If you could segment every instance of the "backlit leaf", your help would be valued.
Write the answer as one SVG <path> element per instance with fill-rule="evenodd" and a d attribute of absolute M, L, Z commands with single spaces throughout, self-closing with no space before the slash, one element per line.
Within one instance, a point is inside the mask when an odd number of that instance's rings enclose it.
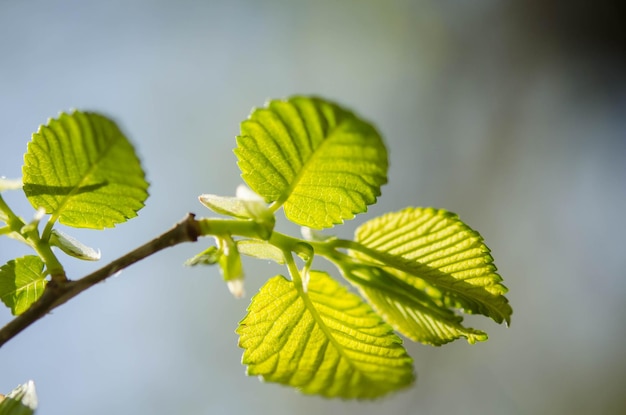
<path fill-rule="evenodd" d="M 436 303 L 427 293 L 412 286 L 380 268 L 369 266 L 361 266 L 344 270 L 344 274 L 348 280 L 358 286 L 361 292 L 378 312 L 382 315 L 385 321 L 411 340 L 435 346 L 441 345 L 462 337 L 472 344 L 478 341 L 486 341 L 488 337 L 484 332 L 470 328 L 465 328 L 461 323 L 463 318 L 446 307 Z"/>
<path fill-rule="evenodd" d="M 114 122 L 99 114 L 74 111 L 70 114 L 62 113 L 59 118 L 50 120 L 46 126 L 42 126 L 29 143 L 23 168 L 24 191 L 34 208 L 42 207 L 56 220 L 68 226 L 99 229 L 113 226 L 135 216 L 137 211 L 144 206 L 148 185 L 144 178 L 144 173 L 132 146 Z"/>
<path fill-rule="evenodd" d="M 218 263 L 222 253 L 217 246 L 210 246 L 209 248 L 189 259 L 184 264 L 188 266 L 205 265 L 213 265 Z"/>
<path fill-rule="evenodd" d="M 28 309 L 43 293 L 47 282 L 43 273 L 44 263 L 38 256 L 29 255 L 10 261 L 0 268 L 0 300 L 8 307 L 9 307 L 14 315 L 19 315 Z"/>
<path fill-rule="evenodd" d="M 267 241 L 248 239 L 237 241 L 237 248 L 241 254 L 261 259 L 271 260 L 279 264 L 284 264 L 285 261 L 283 252 L 275 246 L 270 244 Z"/>
<path fill-rule="evenodd" d="M 362 259 L 368 257 L 380 265 L 384 265 L 386 270 L 400 280 L 428 294 L 437 304 L 460 309 L 468 313 L 476 313 L 488 316 L 498 323 L 505 321 L 509 324 L 512 310 L 504 294 L 508 291 L 501 283 L 502 279 L 497 273 L 490 252 L 479 233 L 473 230 L 458 219 L 457 215 L 446 211 L 429 208 L 408 208 L 401 211 L 387 214 L 369 221 L 357 229 L 355 236 L 356 241 L 375 251 L 376 259 L 361 252 L 351 251 L 352 255 Z"/>
<path fill-rule="evenodd" d="M 236 197 L 231 197 L 208 194 L 201 194 L 198 198 L 201 203 L 215 212 L 221 214 L 246 219 L 251 217 L 246 207 L 244 201 Z"/>
<path fill-rule="evenodd" d="M 270 279 L 253 298 L 246 317 L 241 322 L 237 332 L 240 336 L 239 346 L 245 349 L 242 362 L 248 366 L 247 374 L 260 376 L 267 381 L 293 386 L 308 394 L 318 394 L 328 397 L 357 398 L 374 398 L 410 385 L 414 379 L 412 360 L 406 353 L 401 340 L 360 297 L 351 293 L 325 273 L 312 270 L 307 294 L 280 275 Z"/>
<path fill-rule="evenodd" d="M 241 124 L 241 134 L 237 139 L 236 153 L 243 178 L 249 186 L 269 203 L 273 202 L 283 206 L 286 217 L 297 224 L 317 229 L 330 227 L 367 210 L 367 205 L 374 203 L 380 194 L 380 188 L 387 180 L 387 152 L 380 136 L 374 127 L 343 108 L 318 98 L 294 97 L 287 100 L 275 100 L 268 103 L 267 107 L 254 110 L 248 119 Z"/>

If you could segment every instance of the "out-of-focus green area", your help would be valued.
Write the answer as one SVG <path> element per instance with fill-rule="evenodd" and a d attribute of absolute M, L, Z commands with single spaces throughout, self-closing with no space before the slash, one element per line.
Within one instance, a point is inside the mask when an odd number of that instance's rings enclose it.
<path fill-rule="evenodd" d="M 297 94 L 317 94 L 337 101 L 378 125 L 390 150 L 390 180 L 378 205 L 337 232 L 347 237 L 363 219 L 411 205 L 442 207 L 455 212 L 484 236 L 508 288 L 514 312 L 510 329 L 482 319 L 468 319 L 491 336 L 487 343 L 470 346 L 460 341 L 438 349 L 406 342 L 419 374 L 416 387 L 376 402 L 342 402 L 302 396 L 292 390 L 245 377 L 234 330 L 248 303 L 231 298 L 216 269 L 184 269 L 182 263 L 210 242 L 178 247 L 132 267 L 60 308 L 0 349 L 0 391 L 5 393 L 29 379 L 36 381 L 41 414 L 315 414 L 555 414 L 624 413 L 626 370 L 624 314 L 626 289 L 623 208 L 626 204 L 626 90 L 623 15 L 619 2 L 493 1 L 318 1 L 314 2 L 248 1 L 121 2 L 46 1 L 0 2 L 0 176 L 19 177 L 23 154 L 31 133 L 49 117 L 72 108 L 101 111 L 115 118 L 136 146 L 151 183 L 149 200 L 137 219 L 104 232 L 64 230 L 102 251 L 106 263 L 169 228 L 188 211 L 210 214 L 195 198 L 202 193 L 233 195 L 240 179 L 233 150 L 239 122 L 267 99 Z M 250 261 L 247 265 L 247 290 L 250 294 L 281 268 Z M 14 241 L 0 239 L 0 263 L 28 252 Z M 6 200 L 27 218 L 34 213 L 19 193 L 7 193 Z M 67 258 L 66 267 L 73 278 L 81 277 L 95 266 Z M 8 309 L 0 312 L 0 325 L 11 319 Z"/>

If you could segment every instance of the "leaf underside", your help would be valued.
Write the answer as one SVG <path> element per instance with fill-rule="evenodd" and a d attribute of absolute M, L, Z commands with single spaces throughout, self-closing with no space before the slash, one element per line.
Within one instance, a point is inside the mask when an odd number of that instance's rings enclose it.
<path fill-rule="evenodd" d="M 242 362 L 248 366 L 247 374 L 260 376 L 265 380 L 295 387 L 307 394 L 318 394 L 328 397 L 371 399 L 410 385 L 414 379 L 412 360 L 406 353 L 401 340 L 360 297 L 349 292 L 326 273 L 312 270 L 307 293 L 297 289 L 293 283 L 280 275 L 270 279 L 252 299 L 247 315 L 241 322 L 237 332 L 240 336 L 239 344 L 244 350 Z"/>
<path fill-rule="evenodd" d="M 10 308 L 13 314 L 17 315 L 21 314 L 29 308 L 43 293 L 47 282 L 43 273 L 44 263 L 38 256 L 29 255 L 12 260 L 0 268 L 0 298 L 5 305 Z"/>
<path fill-rule="evenodd" d="M 237 139 L 237 147 L 234 151 L 245 182 L 268 203 L 273 202 L 283 206 L 286 217 L 297 224 L 317 229 L 330 227 L 367 210 L 367 205 L 374 203 L 380 194 L 380 188 L 387 180 L 387 152 L 380 136 L 374 127 L 343 108 L 318 98 L 294 97 L 285 100 L 275 100 L 268 103 L 267 107 L 254 110 L 248 119 L 241 124 L 241 134 Z"/>
<path fill-rule="evenodd" d="M 391 325 L 399 332 L 414 341 L 435 346 L 439 346 L 457 339 L 464 336 L 470 344 L 480 341 L 487 341 L 488 335 L 482 331 L 464 327 L 461 323 L 463 318 L 457 315 L 452 310 L 438 304 L 424 292 L 408 284 L 381 268 L 366 266 L 344 271 L 344 275 L 351 282 L 357 286 L 362 294 L 383 317 L 385 321 Z"/>
<path fill-rule="evenodd" d="M 351 270 L 343 271 L 347 278 L 358 287 L 379 312 L 385 316 L 388 322 L 407 337 L 431 344 L 441 344 L 459 337 L 467 337 L 469 342 L 486 340 L 486 334 L 477 330 L 464 328 L 460 323 L 462 317 L 454 315 L 450 309 L 460 309 L 466 313 L 486 315 L 499 323 L 505 321 L 509 324 L 512 310 L 504 294 L 508 291 L 501 283 L 502 279 L 497 273 L 490 252 L 479 233 L 471 229 L 450 212 L 429 208 L 408 208 L 401 211 L 384 215 L 367 222 L 356 230 L 355 240 L 376 253 L 372 256 L 352 250 L 349 254 L 362 260 L 369 260 L 377 271 L 368 270 L 366 266 L 355 273 Z"/>
<path fill-rule="evenodd" d="M 42 207 L 61 223 L 74 227 L 100 229 L 113 226 L 135 216 L 147 197 L 148 184 L 145 180 L 143 170 L 132 146 L 113 121 L 99 114 L 76 111 L 70 114 L 63 113 L 56 119 L 49 120 L 47 126 L 41 126 L 28 145 L 23 172 L 24 191 L 34 208 Z"/>

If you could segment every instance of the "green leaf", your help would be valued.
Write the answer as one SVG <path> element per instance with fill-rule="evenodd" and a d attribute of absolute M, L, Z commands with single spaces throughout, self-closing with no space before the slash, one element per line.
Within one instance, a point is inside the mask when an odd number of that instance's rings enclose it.
<path fill-rule="evenodd" d="M 38 401 L 36 393 L 35 386 L 33 381 L 28 381 L 27 383 L 20 385 L 13 390 L 4 398 L 0 394 L 0 415 L 33 415 L 38 405 Z"/>
<path fill-rule="evenodd" d="M 240 336 L 239 345 L 245 349 L 242 362 L 248 366 L 247 374 L 260 376 L 265 380 L 295 387 L 308 394 L 319 394 L 327 397 L 358 398 L 372 399 L 411 385 L 414 379 L 412 360 L 406 353 L 401 340 L 360 297 L 349 292 L 324 272 L 312 271 L 307 293 L 280 275 L 270 279 L 253 298 L 246 316 L 241 322 L 237 332 Z"/>
<path fill-rule="evenodd" d="M 361 292 L 385 320 L 399 332 L 414 341 L 437 346 L 450 342 L 461 337 L 465 337 L 469 343 L 473 344 L 477 341 L 486 341 L 488 337 L 486 333 L 470 328 L 465 328 L 461 323 L 463 318 L 457 315 L 451 310 L 437 303 L 424 291 L 417 289 L 380 268 L 368 266 L 358 266 L 344 269 L 344 275 L 347 279 L 358 287 Z"/>
<path fill-rule="evenodd" d="M 210 247 L 186 261 L 185 265 L 189 266 L 204 265 L 213 265 L 217 263 L 222 255 L 222 253 L 217 246 L 211 246 Z"/>
<path fill-rule="evenodd" d="M 148 194 L 143 170 L 132 146 L 114 122 L 99 114 L 74 111 L 71 115 L 63 113 L 56 119 L 49 120 L 48 125 L 41 126 L 28 145 L 23 172 L 24 191 L 34 208 L 43 207 L 47 213 L 53 215 L 51 219 L 72 227 L 100 229 L 113 226 L 135 216 L 137 211 L 143 207 Z"/>
<path fill-rule="evenodd" d="M 502 279 L 497 272 L 490 252 L 479 233 L 473 230 L 452 213 L 431 208 L 408 208 L 401 211 L 384 215 L 367 222 L 357 229 L 355 236 L 356 241 L 373 251 L 368 253 L 351 250 L 350 254 L 361 259 L 372 259 L 374 263 L 385 267 L 386 271 L 400 280 L 428 294 L 437 304 L 487 316 L 499 323 L 503 321 L 509 323 L 512 310 L 504 294 L 508 291 L 501 283 Z"/>
<path fill-rule="evenodd" d="M 271 260 L 279 264 L 285 264 L 284 254 L 280 249 L 266 241 L 249 239 L 245 239 L 236 242 L 237 248 L 241 254 L 261 259 Z"/>
<path fill-rule="evenodd" d="M 0 299 L 10 309 L 15 316 L 21 314 L 29 308 L 43 293 L 46 283 L 45 276 L 43 272 L 44 265 L 42 260 L 38 256 L 29 255 L 10 261 L 0 268 Z"/>
<path fill-rule="evenodd" d="M 245 201 L 236 197 L 231 197 L 208 194 L 201 194 L 198 198 L 201 203 L 213 211 L 217 213 L 242 219 L 247 219 L 251 217 L 249 212 L 245 205 Z"/>
<path fill-rule="evenodd" d="M 243 178 L 249 186 L 269 203 L 274 201 L 277 206 L 283 205 L 286 217 L 297 224 L 317 229 L 330 227 L 367 210 L 367 205 L 374 203 L 380 194 L 380 188 L 387 180 L 387 152 L 380 135 L 373 126 L 337 105 L 318 98 L 293 97 L 286 100 L 275 100 L 268 103 L 267 107 L 254 110 L 248 119 L 241 124 L 241 134 L 237 139 L 236 153 Z"/>

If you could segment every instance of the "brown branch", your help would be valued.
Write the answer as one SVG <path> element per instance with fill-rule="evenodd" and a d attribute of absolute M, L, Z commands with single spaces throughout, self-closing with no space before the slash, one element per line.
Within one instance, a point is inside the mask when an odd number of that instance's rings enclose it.
<path fill-rule="evenodd" d="M 188 214 L 183 220 L 178 223 L 170 230 L 94 272 L 78 280 L 63 282 L 49 281 L 41 297 L 27 310 L 0 329 L 0 347 L 10 340 L 22 331 L 57 307 L 89 288 L 115 274 L 119 271 L 163 249 L 185 242 L 195 242 L 201 234 L 199 226 L 193 214 Z"/>

